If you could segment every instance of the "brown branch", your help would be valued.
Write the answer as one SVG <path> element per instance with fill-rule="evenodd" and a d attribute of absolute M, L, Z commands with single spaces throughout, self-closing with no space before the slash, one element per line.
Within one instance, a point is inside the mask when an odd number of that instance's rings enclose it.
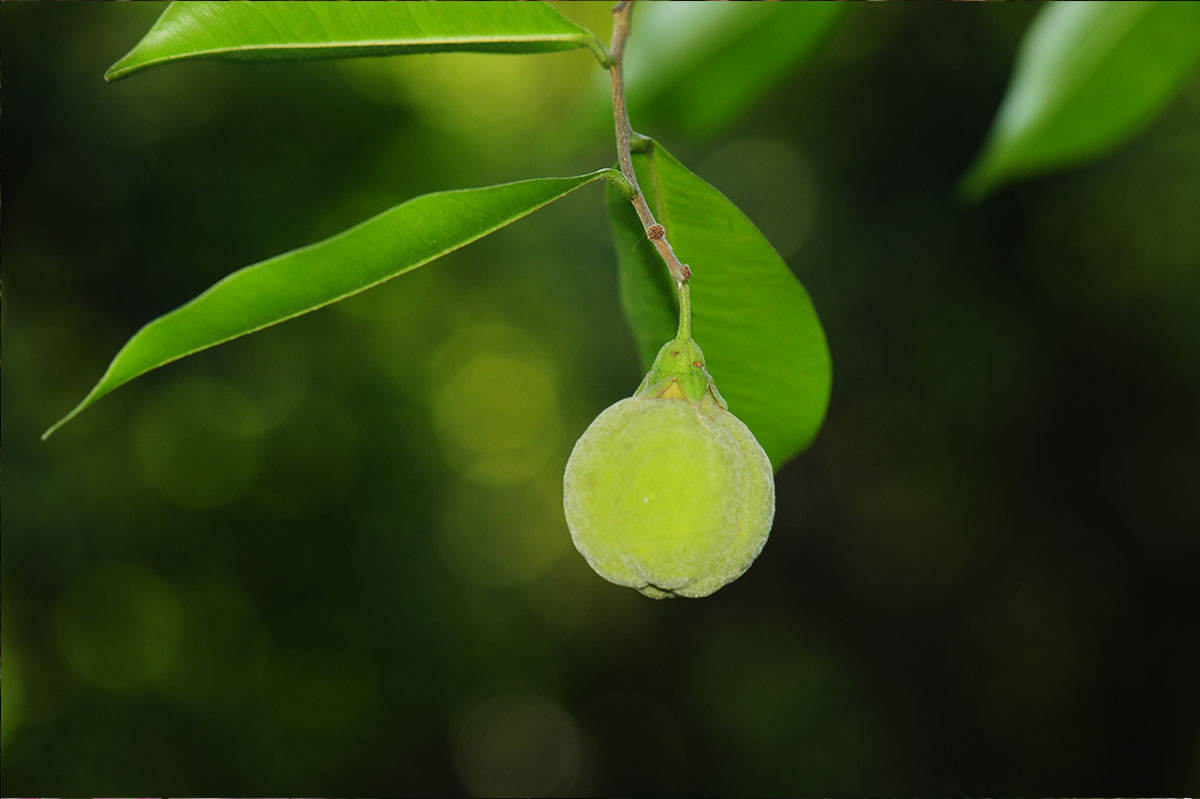
<path fill-rule="evenodd" d="M 633 190 L 631 201 L 642 223 L 648 238 L 658 250 L 673 278 L 681 288 L 691 276 L 691 269 L 679 260 L 666 237 L 664 227 L 657 223 L 638 184 L 631 157 L 631 140 L 634 135 L 630 125 L 626 104 L 623 79 L 623 51 L 630 32 L 630 23 L 633 0 L 622 0 L 612 9 L 613 21 L 613 32 L 610 50 L 611 60 L 610 73 L 618 159 L 620 170 L 630 182 Z"/>

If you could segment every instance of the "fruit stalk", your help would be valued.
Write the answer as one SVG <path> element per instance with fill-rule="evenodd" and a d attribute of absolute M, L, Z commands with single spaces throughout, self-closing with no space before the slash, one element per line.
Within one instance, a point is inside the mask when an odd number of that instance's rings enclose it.
<path fill-rule="evenodd" d="M 690 286 L 688 282 L 677 283 L 677 291 L 679 310 L 679 320 L 676 338 L 682 340 L 690 340 L 692 335 L 691 332 L 691 315 Z"/>

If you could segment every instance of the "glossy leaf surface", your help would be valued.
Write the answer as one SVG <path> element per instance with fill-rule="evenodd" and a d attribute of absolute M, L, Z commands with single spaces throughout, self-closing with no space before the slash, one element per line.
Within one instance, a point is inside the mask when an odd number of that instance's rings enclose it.
<path fill-rule="evenodd" d="M 635 125 L 645 128 L 651 122 L 699 136 L 712 134 L 739 117 L 817 51 L 848 6 L 834 2 L 792 3 L 686 3 L 664 2 L 637 5 L 634 17 L 634 31 L 624 60 L 630 111 Z"/>
<path fill-rule="evenodd" d="M 692 268 L 691 290 L 694 338 L 705 354 L 706 364 L 730 410 L 750 428 L 777 469 L 811 442 L 824 418 L 831 387 L 831 364 L 823 331 L 809 295 L 779 255 L 752 222 L 721 193 L 683 166 L 658 144 L 633 158 L 641 187 L 678 256 Z M 648 369 L 659 348 L 675 335 L 678 316 L 672 281 L 629 203 L 610 190 L 609 207 L 619 259 L 623 309 L 634 332 L 643 367 Z"/>
<path fill-rule="evenodd" d="M 979 197 L 997 186 L 1028 175 L 1078 163 L 1098 155 L 1126 140 L 1158 113 L 1200 62 L 1200 4 L 1188 2 L 1082 2 L 1045 4 L 1022 43 L 1013 78 L 983 150 L 962 186 L 969 196 Z"/>
<path fill-rule="evenodd" d="M 627 187 L 623 177 L 612 169 L 574 177 L 537 179 L 481 188 L 434 193 L 414 198 L 328 239 L 238 270 L 184 305 L 147 324 L 124 345 L 97 384 L 75 408 L 46 432 L 45 437 L 113 389 L 166 363 L 344 299 L 425 264 L 505 226 L 588 183 L 604 178 Z"/>
<path fill-rule="evenodd" d="M 583 47 L 591 50 L 603 62 L 608 56 L 595 34 L 567 19 L 545 2 L 206 2 L 173 2 L 138 44 L 108 70 L 105 77 L 111 81 L 162 63 L 200 59 L 237 60 L 298 60 L 455 51 L 507 53 L 553 52 Z"/>

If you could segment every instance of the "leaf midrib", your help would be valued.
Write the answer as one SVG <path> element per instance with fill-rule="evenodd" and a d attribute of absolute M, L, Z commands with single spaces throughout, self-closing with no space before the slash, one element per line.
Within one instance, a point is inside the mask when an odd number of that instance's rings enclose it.
<path fill-rule="evenodd" d="M 408 38 L 337 41 L 286 42 L 243 45 L 190 50 L 161 57 L 138 61 L 120 69 L 112 68 L 105 75 L 106 80 L 118 78 L 131 72 L 138 71 L 168 62 L 201 58 L 228 53 L 301 50 L 328 50 L 333 51 L 393 47 L 412 47 L 465 44 L 485 44 L 519 42 L 588 42 L 588 37 L 581 34 L 535 34 L 492 36 L 469 36 L 432 38 Z"/>

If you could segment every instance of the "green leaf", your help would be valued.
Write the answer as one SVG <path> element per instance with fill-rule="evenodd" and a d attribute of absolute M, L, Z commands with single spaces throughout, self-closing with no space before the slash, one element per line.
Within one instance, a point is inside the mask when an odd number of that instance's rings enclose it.
<path fill-rule="evenodd" d="M 675 252 L 694 271 L 690 284 L 694 338 L 705 354 L 706 364 L 731 411 L 751 429 L 777 469 L 809 444 L 820 427 L 827 408 L 831 385 L 831 364 L 822 327 L 807 292 L 758 229 L 727 198 L 681 164 L 659 145 L 652 143 L 646 153 L 633 156 L 639 183 Z M 672 280 L 629 203 L 614 192 L 608 192 L 609 208 L 619 259 L 623 309 L 634 332 L 643 368 L 648 369 L 659 348 L 676 334 L 677 313 Z"/>
<path fill-rule="evenodd" d="M 1045 4 L 1023 41 L 1012 80 L 982 152 L 961 186 L 968 197 L 979 198 L 997 186 L 1029 175 L 1083 162 L 1112 148 L 1133 135 L 1164 107 L 1200 60 L 1200 4 L 1192 2 L 1079 2 Z"/>
<path fill-rule="evenodd" d="M 607 66 L 608 53 L 593 33 L 569 20 L 545 2 L 248 2 L 193 2 L 172 2 L 141 41 L 106 72 L 105 79 L 114 80 L 159 64 L 196 59 L 241 60 L 298 60 L 455 51 L 507 53 L 533 53 L 588 48 Z"/>
<path fill-rule="evenodd" d="M 112 390 L 138 376 L 174 360 L 314 310 L 363 291 L 471 243 L 598 179 L 606 179 L 627 193 L 629 184 L 616 170 L 608 169 L 574 177 L 535 179 L 487 187 L 427 194 L 403 203 L 326 240 L 275 257 L 234 272 L 186 304 L 147 324 L 124 345 L 94 388 L 73 410 L 45 432 L 43 439 Z"/>
<path fill-rule="evenodd" d="M 624 63 L 631 116 L 642 129 L 648 121 L 696 136 L 710 135 L 740 116 L 816 52 L 846 8 L 844 3 L 828 2 L 800 3 L 686 3 L 658 2 L 639 5 Z"/>

